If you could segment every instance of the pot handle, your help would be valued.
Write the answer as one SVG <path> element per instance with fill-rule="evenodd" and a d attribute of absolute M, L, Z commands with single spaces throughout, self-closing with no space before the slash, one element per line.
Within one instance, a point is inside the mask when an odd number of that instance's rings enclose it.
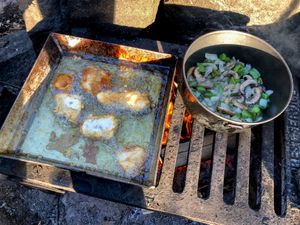
<path fill-rule="evenodd" d="M 224 123 L 224 126 L 227 127 L 240 130 L 244 129 L 246 128 L 242 125 L 238 125 L 229 123 Z"/>

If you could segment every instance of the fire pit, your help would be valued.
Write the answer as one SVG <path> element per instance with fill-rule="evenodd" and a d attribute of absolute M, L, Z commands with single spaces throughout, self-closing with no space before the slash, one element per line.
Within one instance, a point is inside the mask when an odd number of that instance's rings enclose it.
<path fill-rule="evenodd" d="M 73 191 L 157 211 L 179 215 L 202 222 L 225 224 L 296 224 L 300 221 L 299 200 L 296 181 L 297 167 L 296 155 L 299 145 L 299 101 L 299 85 L 296 79 L 294 94 L 290 106 L 284 115 L 269 123 L 250 130 L 246 130 L 240 134 L 229 135 L 224 133 L 217 133 L 207 130 L 191 117 L 184 106 L 183 101 L 174 82 L 172 100 L 168 107 L 167 116 L 166 130 L 162 143 L 162 151 L 160 156 L 157 185 L 151 188 L 137 186 L 88 175 L 84 172 L 77 172 L 48 165 L 24 162 L 11 159 L 1 159 L 0 172 L 8 175 L 26 184 L 59 192 Z M 138 40 L 128 44 L 146 48 L 156 45 L 154 41 Z M 182 52 L 184 48 L 173 45 L 163 44 L 166 52 Z M 182 53 L 177 56 L 182 57 Z"/>

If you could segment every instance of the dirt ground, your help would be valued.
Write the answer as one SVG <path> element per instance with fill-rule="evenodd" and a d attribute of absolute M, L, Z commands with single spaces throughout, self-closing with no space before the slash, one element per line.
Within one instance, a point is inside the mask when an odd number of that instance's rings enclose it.
<path fill-rule="evenodd" d="M 62 195 L 30 188 L 26 187 L 15 182 L 9 181 L 2 177 L 0 180 L 0 225 L 51 225 L 125 225 L 129 224 L 138 225 L 161 225 L 165 224 L 176 225 L 198 225 L 198 223 L 174 216 L 166 215 L 159 213 L 147 211 L 136 208 L 99 199 L 75 193 L 67 193 Z"/>

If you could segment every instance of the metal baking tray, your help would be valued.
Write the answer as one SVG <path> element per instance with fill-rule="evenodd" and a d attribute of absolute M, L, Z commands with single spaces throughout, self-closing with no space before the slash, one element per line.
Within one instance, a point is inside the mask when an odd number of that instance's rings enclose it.
<path fill-rule="evenodd" d="M 172 85 L 174 78 L 177 58 L 169 54 L 161 53 L 115 44 L 55 33 L 51 33 L 44 45 L 33 67 L 0 131 L 0 156 L 25 161 L 38 162 L 72 170 L 85 172 L 93 175 L 118 181 L 146 186 L 153 186 L 156 182 L 157 169 L 168 104 L 170 100 Z M 65 69 L 69 71 L 73 68 L 63 67 L 64 63 L 68 66 L 72 65 L 81 69 L 79 65 L 102 65 L 117 71 L 114 77 L 128 68 L 138 74 L 143 73 L 142 83 L 137 83 L 136 87 L 151 91 L 152 85 L 150 81 L 159 79 L 161 83 L 157 93 L 157 102 L 155 106 L 151 106 L 150 119 L 141 119 L 144 115 L 131 115 L 131 121 L 127 125 L 129 130 L 124 129 L 125 134 L 114 134 L 114 145 L 107 141 L 100 144 L 96 141 L 92 141 L 79 135 L 74 143 L 63 138 L 70 138 L 69 133 L 79 128 L 67 125 L 59 132 L 60 120 L 53 117 L 54 113 L 50 106 L 53 99 L 50 93 L 52 82 L 57 74 Z M 142 145 L 145 141 L 145 162 L 137 176 L 128 174 L 118 164 L 115 157 L 119 149 L 119 140 L 134 145 L 135 141 Z M 63 143 L 69 142 L 69 145 L 62 145 L 67 149 L 62 149 L 52 144 L 51 150 L 48 148 L 51 141 L 55 141 L 57 137 Z M 140 133 L 145 134 L 147 138 L 137 138 L 141 142 L 135 140 L 135 135 Z M 141 126 L 138 122 L 133 126 L 130 125 L 136 121 L 145 121 L 147 122 Z M 92 100 L 86 104 L 96 105 L 96 101 Z M 93 160 L 88 160 L 87 155 L 93 155 Z M 127 119 L 121 121 L 120 130 Z M 79 74 L 77 79 L 80 79 L 80 73 L 76 70 L 75 74 Z M 74 65 L 70 62 L 74 58 Z M 122 71 L 115 69 L 122 67 Z M 47 138 L 49 143 L 44 143 Z M 133 79 L 139 79 L 138 75 Z"/>

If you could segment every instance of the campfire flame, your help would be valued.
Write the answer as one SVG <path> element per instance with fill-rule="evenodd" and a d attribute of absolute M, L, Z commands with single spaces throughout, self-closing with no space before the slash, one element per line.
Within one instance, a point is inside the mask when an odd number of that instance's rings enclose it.
<path fill-rule="evenodd" d="M 171 126 L 171 122 L 172 116 L 174 109 L 174 104 L 176 96 L 178 85 L 175 81 L 172 87 L 172 94 L 168 106 L 165 125 L 164 136 L 163 134 L 162 145 L 163 147 L 166 146 L 168 139 L 169 131 Z M 192 130 L 192 121 L 193 123 L 192 115 L 187 111 L 185 111 L 183 121 L 183 127 L 180 139 L 181 142 L 184 142 L 190 139 Z M 162 156 L 160 156 L 158 162 L 157 182 L 157 186 L 160 179 L 162 169 L 163 165 L 163 160 Z M 177 167 L 175 173 L 179 173 L 185 176 L 185 173 L 187 166 L 180 166 L 182 167 Z M 178 189 L 182 189 L 184 187 L 179 185 L 178 188 L 175 184 L 175 189 L 180 188 Z M 177 183 L 181 183 L 180 181 L 178 182 L 174 182 Z"/>
<path fill-rule="evenodd" d="M 171 99 L 168 105 L 165 127 L 162 143 L 162 144 L 164 147 L 167 143 L 168 138 L 169 130 L 171 126 L 171 120 L 174 108 L 174 103 L 176 96 L 176 91 L 178 87 L 178 85 L 175 81 L 173 84 L 172 90 L 172 94 Z M 192 130 L 192 123 L 193 121 L 192 116 L 187 110 L 184 114 L 183 123 L 183 128 L 184 128 L 180 139 L 183 141 L 189 139 L 190 139 Z"/>
<path fill-rule="evenodd" d="M 183 131 L 181 135 L 181 140 L 183 141 L 191 138 L 192 128 L 193 119 L 191 114 L 187 111 L 185 111 L 183 121 L 183 127 L 186 129 L 183 129 Z"/>
<path fill-rule="evenodd" d="M 166 145 L 168 137 L 169 131 L 171 124 L 170 125 L 172 116 L 174 106 L 174 102 L 169 101 L 168 109 L 166 119 L 164 134 L 163 136 L 162 145 Z"/>
<path fill-rule="evenodd" d="M 171 120 L 173 112 L 174 107 L 174 103 L 176 96 L 177 89 L 178 85 L 176 82 L 173 82 L 171 97 L 169 102 L 168 107 L 166 118 L 164 133 L 162 141 L 162 145 L 165 146 L 167 143 L 169 131 L 171 124 Z"/>

